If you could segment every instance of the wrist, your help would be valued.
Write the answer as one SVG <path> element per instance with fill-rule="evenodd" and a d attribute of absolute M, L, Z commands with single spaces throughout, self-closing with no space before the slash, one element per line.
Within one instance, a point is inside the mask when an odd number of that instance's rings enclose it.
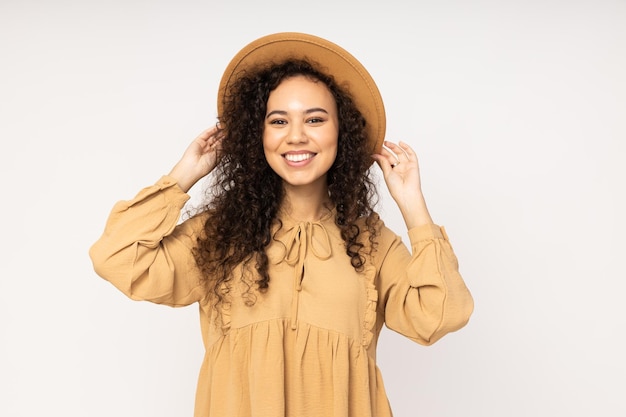
<path fill-rule="evenodd" d="M 427 207 L 424 197 L 420 192 L 410 198 L 405 200 L 399 207 L 408 230 L 409 229 L 428 224 L 432 224 L 434 223 Z"/>
<path fill-rule="evenodd" d="M 181 164 L 176 164 L 172 169 L 168 175 L 174 179 L 183 192 L 187 193 L 195 183 L 198 181 L 187 173 L 190 172 L 179 165 Z"/>

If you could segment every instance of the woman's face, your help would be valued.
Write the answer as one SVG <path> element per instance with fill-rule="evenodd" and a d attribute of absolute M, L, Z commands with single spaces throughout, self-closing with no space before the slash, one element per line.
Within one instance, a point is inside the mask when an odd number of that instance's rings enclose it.
<path fill-rule="evenodd" d="M 318 185 L 326 187 L 326 174 L 334 162 L 337 154 L 339 125 L 336 102 L 325 84 L 321 82 L 312 80 L 304 76 L 294 76 L 283 81 L 269 95 L 263 134 L 263 144 L 265 156 L 272 169 L 290 186 L 303 186 Z"/>

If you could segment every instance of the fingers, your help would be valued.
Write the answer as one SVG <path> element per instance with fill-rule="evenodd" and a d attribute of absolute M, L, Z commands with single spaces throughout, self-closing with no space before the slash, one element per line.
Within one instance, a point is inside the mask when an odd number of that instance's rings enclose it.
<path fill-rule="evenodd" d="M 407 162 L 417 160 L 415 153 L 409 145 L 401 141 L 397 144 L 393 143 L 394 142 L 384 141 L 384 146 L 393 157 L 395 159 L 395 163 Z"/>
<path fill-rule="evenodd" d="M 388 167 L 393 169 L 399 165 L 404 163 L 404 165 L 417 161 L 417 156 L 410 146 L 402 141 L 397 144 L 387 141 L 385 141 L 379 155 L 375 158 L 379 163 L 384 173 Z"/>
<path fill-rule="evenodd" d="M 198 135 L 195 140 L 201 147 L 203 152 L 209 152 L 218 149 L 220 144 L 223 137 L 223 132 L 219 126 L 219 124 L 212 127 L 205 130 Z"/>

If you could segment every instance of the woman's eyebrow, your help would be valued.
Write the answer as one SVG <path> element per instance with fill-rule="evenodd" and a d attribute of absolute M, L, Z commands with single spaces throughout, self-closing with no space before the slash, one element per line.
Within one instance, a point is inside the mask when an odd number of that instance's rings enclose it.
<path fill-rule="evenodd" d="M 322 112 L 328 115 L 328 111 L 323 108 L 319 107 L 314 107 L 316 108 L 311 108 L 306 110 L 304 113 L 307 114 L 318 112 Z M 281 110 L 273 110 L 266 115 L 266 119 L 267 118 L 275 114 L 282 115 L 287 115 L 287 111 Z"/>

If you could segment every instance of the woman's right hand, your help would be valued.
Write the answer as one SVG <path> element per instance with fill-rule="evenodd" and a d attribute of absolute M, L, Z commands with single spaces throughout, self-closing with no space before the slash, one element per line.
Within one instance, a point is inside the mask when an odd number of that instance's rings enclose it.
<path fill-rule="evenodd" d="M 188 147 L 185 151 L 182 157 L 169 173 L 169 176 L 176 180 L 179 186 L 184 192 L 188 192 L 191 187 L 199 180 L 213 170 L 217 164 L 221 147 L 221 141 L 224 135 L 217 125 L 200 133 Z"/>

